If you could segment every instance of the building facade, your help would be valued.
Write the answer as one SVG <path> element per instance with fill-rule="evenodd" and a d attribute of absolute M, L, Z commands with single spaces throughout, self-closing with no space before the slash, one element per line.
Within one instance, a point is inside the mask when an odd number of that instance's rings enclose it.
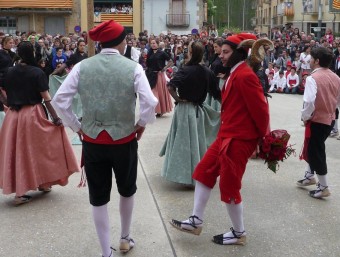
<path fill-rule="evenodd" d="M 0 0 L 0 31 L 13 34 L 16 30 L 28 32 L 30 31 L 45 32 L 51 34 L 64 34 L 73 30 L 76 25 L 79 25 L 80 10 L 80 6 L 77 2 L 77 0 L 61 0 L 57 1 L 53 0 Z"/>
<path fill-rule="evenodd" d="M 257 28 L 261 31 L 259 32 L 270 34 L 272 28 L 276 27 L 280 28 L 291 25 L 294 27 L 298 28 L 308 34 L 313 33 L 317 34 L 321 29 L 321 35 L 325 35 L 326 28 L 330 28 L 333 32 L 338 33 L 340 32 L 340 0 L 257 0 L 256 18 Z M 319 18 L 321 21 L 321 27 L 318 26 Z"/>
<path fill-rule="evenodd" d="M 0 31 L 10 34 L 14 34 L 17 30 L 21 32 L 26 32 L 35 31 L 39 33 L 45 33 L 53 35 L 58 34 L 64 35 L 70 33 L 79 32 L 88 30 L 88 15 L 89 9 L 93 9 L 93 24 L 96 25 L 104 21 L 112 19 L 117 21 L 126 27 L 127 31 L 137 34 L 145 29 L 152 33 L 157 34 L 170 30 L 177 34 L 185 34 L 190 33 L 192 29 L 200 29 L 206 19 L 206 1 L 202 0 L 93 0 L 94 4 L 93 8 L 89 8 L 87 0 L 0 0 Z"/>
<path fill-rule="evenodd" d="M 190 34 L 193 28 L 199 30 L 202 26 L 204 21 L 206 21 L 206 14 L 205 16 L 206 8 L 206 1 L 200 0 L 144 0 L 143 7 L 143 27 L 149 31 L 155 34 L 166 33 L 169 29 L 175 34 Z"/>

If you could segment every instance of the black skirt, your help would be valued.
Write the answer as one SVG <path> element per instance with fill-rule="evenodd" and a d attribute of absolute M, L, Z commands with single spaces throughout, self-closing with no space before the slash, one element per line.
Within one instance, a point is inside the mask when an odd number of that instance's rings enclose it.
<path fill-rule="evenodd" d="M 153 71 L 148 69 L 147 71 L 146 69 L 146 75 L 150 85 L 151 89 L 153 89 L 156 85 L 157 83 L 158 71 Z"/>

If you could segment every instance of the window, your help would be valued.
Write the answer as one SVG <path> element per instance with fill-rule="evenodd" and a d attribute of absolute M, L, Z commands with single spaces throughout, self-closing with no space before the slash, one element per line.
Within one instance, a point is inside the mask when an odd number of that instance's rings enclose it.
<path fill-rule="evenodd" d="M 311 23 L 310 26 L 310 33 L 312 33 L 317 34 L 319 30 L 318 23 Z M 326 23 L 322 23 L 321 28 L 321 34 L 322 36 L 325 35 L 326 29 Z"/>
<path fill-rule="evenodd" d="M 9 34 L 13 34 L 15 33 L 17 24 L 16 19 L 15 17 L 0 17 L 0 31 L 2 31 Z"/>

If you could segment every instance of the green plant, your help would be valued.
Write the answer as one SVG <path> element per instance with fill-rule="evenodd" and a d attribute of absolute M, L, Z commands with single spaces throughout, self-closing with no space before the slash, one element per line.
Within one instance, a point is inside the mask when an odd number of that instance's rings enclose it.
<path fill-rule="evenodd" d="M 207 2 L 208 8 L 208 19 L 212 17 L 210 16 L 216 16 L 216 6 L 215 6 L 213 1 L 212 0 L 208 0 Z"/>
<path fill-rule="evenodd" d="M 242 29 L 238 27 L 230 27 L 228 28 L 227 26 L 223 26 L 223 27 L 218 28 L 219 35 L 222 35 L 223 34 L 225 29 L 229 30 L 231 33 L 236 34 L 242 32 Z"/>

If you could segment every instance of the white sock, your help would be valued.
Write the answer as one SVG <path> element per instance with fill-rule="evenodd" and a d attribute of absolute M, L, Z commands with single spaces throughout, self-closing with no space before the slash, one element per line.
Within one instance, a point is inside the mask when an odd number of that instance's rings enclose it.
<path fill-rule="evenodd" d="M 197 181 L 196 181 L 194 197 L 194 206 L 192 215 L 194 215 L 196 216 L 203 221 L 205 208 L 210 197 L 211 191 L 212 189 Z"/>
<path fill-rule="evenodd" d="M 238 204 L 233 203 L 229 204 L 226 204 L 227 210 L 233 226 L 234 230 L 238 232 L 242 232 L 246 229 L 244 229 L 243 215 L 243 204 L 242 202 Z"/>
<path fill-rule="evenodd" d="M 129 239 L 130 229 L 132 219 L 132 215 L 134 204 L 134 195 L 130 197 L 126 197 L 120 196 L 120 208 L 121 228 L 121 237 L 124 238 Z"/>
<path fill-rule="evenodd" d="M 305 177 L 309 178 L 313 178 L 314 176 L 314 172 L 312 172 L 309 164 L 307 162 L 306 171 Z"/>
<path fill-rule="evenodd" d="M 319 175 L 317 174 L 318 179 L 319 181 L 320 189 L 322 190 L 326 188 L 327 187 L 328 187 L 327 179 L 327 175 Z"/>
<path fill-rule="evenodd" d="M 335 131 L 338 131 L 338 119 L 335 119 L 335 123 L 333 127 L 334 132 Z"/>
<path fill-rule="evenodd" d="M 188 219 L 181 222 L 192 224 L 192 220 L 194 222 L 196 226 L 202 226 L 203 224 L 203 220 L 205 208 L 209 199 L 211 192 L 212 189 L 197 181 L 196 181 L 194 197 L 194 206 L 192 214 L 192 216 L 196 216 L 200 219 L 194 218 L 193 219 L 193 220 Z M 181 227 L 189 230 L 194 229 L 191 225 L 188 225 L 182 224 Z"/>
<path fill-rule="evenodd" d="M 110 242 L 110 229 L 108 212 L 107 208 L 107 204 L 100 206 L 93 206 L 92 210 L 93 218 L 98 237 L 101 247 L 102 251 L 102 255 L 105 257 L 109 257 L 111 253 Z"/>
<path fill-rule="evenodd" d="M 242 202 L 238 204 L 233 203 L 229 204 L 226 204 L 227 209 L 229 216 L 231 220 L 234 231 L 237 236 L 246 235 L 244 227 L 243 218 L 243 204 Z M 234 234 L 230 231 L 223 234 L 224 239 L 223 242 L 225 244 L 233 244 L 237 242 L 238 238 L 234 238 Z M 226 239 L 229 238 L 231 239 Z"/>

